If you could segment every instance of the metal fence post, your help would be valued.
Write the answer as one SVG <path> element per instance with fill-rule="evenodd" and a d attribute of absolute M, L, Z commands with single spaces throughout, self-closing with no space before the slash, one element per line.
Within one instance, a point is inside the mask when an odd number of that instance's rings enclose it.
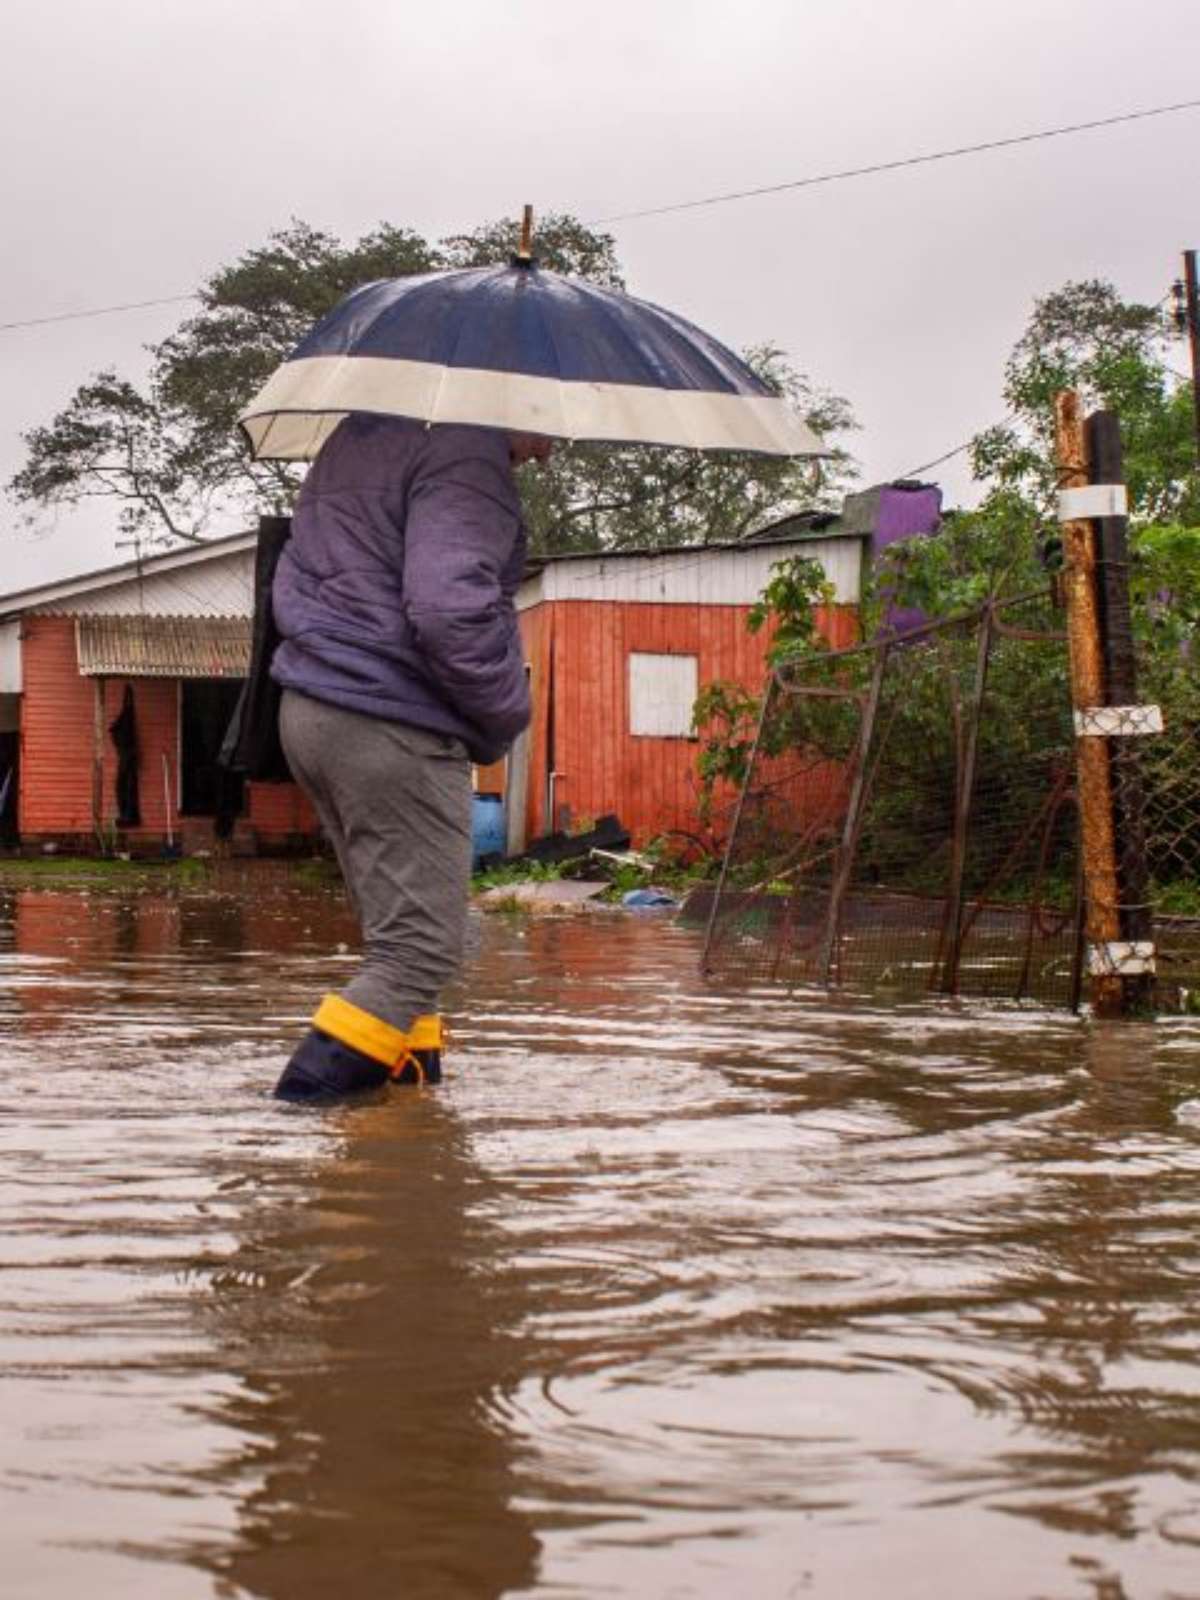
<path fill-rule="evenodd" d="M 755 772 L 756 763 L 771 705 L 779 686 L 776 671 L 771 671 L 765 684 L 759 715 L 743 781 L 739 791 L 718 879 L 709 910 L 701 959 L 701 970 L 706 976 L 711 974 L 710 958 L 716 929 L 717 917 L 723 895 L 747 797 Z"/>
<path fill-rule="evenodd" d="M 957 785 L 951 870 L 941 944 L 949 943 L 942 964 L 941 991 L 947 994 L 957 994 L 963 938 L 963 919 L 964 880 L 968 847 L 971 803 L 974 789 L 980 724 L 983 715 L 994 622 L 994 601 L 989 600 L 983 610 L 977 642 L 975 672 L 967 738 Z"/>
<path fill-rule="evenodd" d="M 868 796 L 868 766 L 884 677 L 890 654 L 890 642 L 885 639 L 878 645 L 871 682 L 862 715 L 854 774 L 841 838 L 836 855 L 820 961 L 822 983 L 830 984 L 839 949 L 841 911 L 856 859 L 865 803 Z"/>

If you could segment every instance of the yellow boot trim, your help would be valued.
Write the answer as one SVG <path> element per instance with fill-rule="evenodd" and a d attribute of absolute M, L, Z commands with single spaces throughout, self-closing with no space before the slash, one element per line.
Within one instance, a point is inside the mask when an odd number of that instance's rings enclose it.
<path fill-rule="evenodd" d="M 312 1019 L 313 1026 L 353 1049 L 388 1067 L 394 1073 L 398 1073 L 412 1060 L 422 1081 L 425 1073 L 412 1053 L 418 1050 L 440 1050 L 443 1046 L 443 1030 L 440 1016 L 429 1014 L 417 1017 L 407 1033 L 358 1007 L 336 994 L 327 994 Z"/>
<path fill-rule="evenodd" d="M 313 1026 L 357 1051 L 390 1068 L 407 1053 L 409 1046 L 405 1032 L 352 1004 L 339 995 L 329 994 L 324 997 L 312 1020 Z"/>
<path fill-rule="evenodd" d="M 412 1050 L 440 1050 L 444 1048 L 444 1030 L 441 1017 L 436 1014 L 426 1014 L 415 1018 L 406 1036 L 407 1047 Z"/>

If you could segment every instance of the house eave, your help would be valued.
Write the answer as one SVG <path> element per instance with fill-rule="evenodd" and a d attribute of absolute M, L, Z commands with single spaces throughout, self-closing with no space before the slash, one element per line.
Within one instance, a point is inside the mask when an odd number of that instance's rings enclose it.
<path fill-rule="evenodd" d="M 183 569 L 198 563 L 254 549 L 258 538 L 257 530 L 247 530 L 137 561 L 127 561 L 111 567 L 0 596 L 0 623 L 34 611 L 51 611 L 55 605 L 122 584 L 138 577 L 146 578 Z"/>

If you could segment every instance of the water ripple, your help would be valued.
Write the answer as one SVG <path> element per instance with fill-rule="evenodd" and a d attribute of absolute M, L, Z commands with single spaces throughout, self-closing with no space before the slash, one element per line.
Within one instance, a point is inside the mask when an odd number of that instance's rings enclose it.
<path fill-rule="evenodd" d="M 6 896 L 0 925 L 0 1396 L 9 1447 L 0 1453 L 9 1594 L 278 1596 L 683 1595 L 995 1596 L 1192 1594 L 1200 1526 L 1200 1026 L 1088 1025 L 1057 1014 L 717 991 L 698 980 L 694 935 L 669 923 L 607 917 L 483 922 L 452 1009 L 453 1070 L 444 1088 L 320 1114 L 276 1106 L 266 1092 L 318 994 L 343 979 L 354 938 L 343 907 L 281 876 L 255 894 Z"/>

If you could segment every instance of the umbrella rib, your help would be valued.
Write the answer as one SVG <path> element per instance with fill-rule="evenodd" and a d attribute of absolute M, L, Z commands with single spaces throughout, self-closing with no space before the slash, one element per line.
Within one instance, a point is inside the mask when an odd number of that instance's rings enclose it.
<path fill-rule="evenodd" d="M 706 346 L 714 342 L 706 332 L 669 309 L 631 296 L 622 296 L 624 300 L 635 307 L 640 314 L 649 313 L 665 329 L 694 360 L 700 355 L 708 371 L 705 375 L 705 384 L 710 386 L 712 374 L 718 376 L 724 384 L 730 381 L 729 374 Z M 596 296 L 603 305 L 608 322 L 615 327 L 626 344 L 637 349 L 636 339 L 627 331 L 614 303 L 615 296 L 600 287 Z M 712 387 L 681 389 L 674 385 L 652 384 L 644 385 L 649 388 L 662 388 L 671 393 L 729 393 L 741 399 L 746 392 L 738 388 L 720 389 Z M 753 381 L 759 381 L 736 352 L 723 350 L 722 354 L 730 356 Z"/>
<path fill-rule="evenodd" d="M 608 326 L 614 330 L 620 342 L 628 349 L 637 354 L 644 364 L 644 353 L 639 347 L 637 341 L 624 325 L 620 317 L 608 299 L 607 293 L 602 291 L 581 295 L 586 305 L 596 303 L 602 308 L 604 319 Z M 652 384 L 644 387 L 660 387 Z"/>
<path fill-rule="evenodd" d="M 625 346 L 641 355 L 636 340 L 626 327 L 604 293 L 585 297 L 587 301 L 597 300 L 603 311 L 604 319 Z M 679 410 L 674 398 L 678 391 L 666 386 L 648 383 L 621 386 L 647 390 L 664 398 L 669 398 L 672 412 L 680 420 L 680 432 L 688 434 L 688 442 L 683 448 L 693 448 L 694 431 L 686 423 Z M 695 394 L 704 391 L 687 391 Z"/>
<path fill-rule="evenodd" d="M 566 391 L 562 353 L 556 334 L 553 319 L 546 311 L 542 302 L 547 298 L 543 295 L 538 304 L 538 314 L 548 335 L 554 353 L 556 368 L 555 399 L 558 407 L 560 426 L 557 437 L 568 438 L 567 426 L 568 419 L 564 396 Z"/>
<path fill-rule="evenodd" d="M 681 389 L 670 384 L 648 383 L 621 385 L 661 397 L 677 420 L 678 444 L 685 448 L 704 449 L 704 443 L 697 443 L 697 431 L 694 423 L 679 406 L 679 399 L 684 396 L 726 395 L 734 399 L 749 398 L 737 390 L 709 388 Z M 590 287 L 583 297 L 587 307 L 600 307 L 605 322 L 613 331 L 622 345 L 639 355 L 644 366 L 646 359 L 634 334 L 629 331 L 605 290 Z M 674 314 L 647 302 L 632 301 L 640 309 L 647 308 L 688 348 L 695 350 L 696 346 L 689 344 L 686 328 L 680 328 Z M 719 373 L 720 369 L 706 350 L 702 353 L 713 373 Z"/>
<path fill-rule="evenodd" d="M 458 329 L 453 346 L 448 354 L 448 358 L 440 367 L 437 386 L 429 408 L 431 425 L 438 422 L 438 413 L 448 374 L 452 367 L 456 371 L 469 370 L 455 366 L 454 359 L 466 332 L 468 320 L 467 316 L 460 316 Z M 495 277 L 497 271 L 502 269 L 494 269 L 483 277 L 472 287 L 467 299 L 472 302 Z"/>

